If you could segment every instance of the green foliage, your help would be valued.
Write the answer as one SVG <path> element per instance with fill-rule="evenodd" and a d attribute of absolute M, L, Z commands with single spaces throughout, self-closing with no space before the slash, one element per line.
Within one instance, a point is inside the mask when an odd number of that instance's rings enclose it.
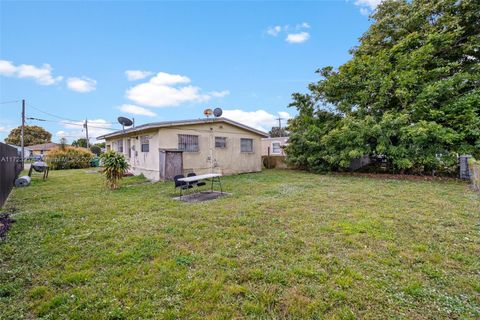
<path fill-rule="evenodd" d="M 276 127 L 272 127 L 270 131 L 269 132 L 269 136 L 272 137 L 287 137 L 289 134 L 286 130 L 285 128 Z"/>
<path fill-rule="evenodd" d="M 67 139 L 64 137 L 62 137 L 59 141 L 59 147 L 62 151 L 66 149 L 65 148 L 67 147 Z"/>
<path fill-rule="evenodd" d="M 80 148 L 65 146 L 61 146 L 58 148 L 56 148 L 49 151 L 46 156 L 46 160 L 49 165 L 50 169 L 54 170 L 67 169 L 73 169 L 86 168 L 90 167 L 90 162 L 93 156 L 93 154 L 88 151 L 84 149 Z"/>
<path fill-rule="evenodd" d="M 111 189 L 117 189 L 119 186 L 119 180 L 121 180 L 123 176 L 127 171 L 129 169 L 129 165 L 124 156 L 124 155 L 113 151 L 109 151 L 101 155 L 101 160 L 102 158 L 104 168 L 103 172 L 106 178 L 106 182 L 107 186 Z"/>
<path fill-rule="evenodd" d="M 80 138 L 76 140 L 75 139 L 72 143 L 72 146 L 87 148 L 87 139 L 85 138 Z"/>
<path fill-rule="evenodd" d="M 374 22 L 367 32 L 361 37 L 359 46 L 351 50 L 353 58 L 335 71 L 331 66 L 317 71 L 323 78 L 309 86 L 310 94 L 294 94 L 291 106 L 297 108 L 299 115 L 289 122 L 290 140 L 287 153 L 292 163 L 314 170 L 346 169 L 352 160 L 364 155 L 381 156 L 386 158 L 394 171 L 421 173 L 437 171 L 451 171 L 455 168 L 457 154 L 464 153 L 480 156 L 480 52 L 478 48 L 480 44 L 480 2 L 471 0 L 461 1 L 425 1 L 415 0 L 410 2 L 404 1 L 384 1 L 372 16 Z"/>
<path fill-rule="evenodd" d="M 52 135 L 47 131 L 43 128 L 39 126 L 28 126 L 28 125 L 24 127 L 24 145 L 28 146 L 50 142 Z M 5 143 L 20 146 L 21 142 L 21 125 L 19 127 L 12 129 L 8 136 L 5 140 Z"/>
<path fill-rule="evenodd" d="M 99 156 L 101 155 L 102 151 L 101 147 L 97 144 L 90 146 L 90 151 L 96 155 Z"/>

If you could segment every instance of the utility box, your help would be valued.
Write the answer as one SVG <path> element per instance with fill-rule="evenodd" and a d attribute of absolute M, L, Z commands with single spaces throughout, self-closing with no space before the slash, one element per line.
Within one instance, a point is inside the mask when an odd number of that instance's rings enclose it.
<path fill-rule="evenodd" d="M 159 167 L 160 176 L 160 180 L 173 180 L 175 176 L 183 174 L 183 151 L 175 149 L 159 149 L 159 161 L 160 169 Z"/>
<path fill-rule="evenodd" d="M 469 180 L 470 180 L 470 172 L 468 163 L 469 159 L 473 156 L 469 155 L 462 155 L 460 156 L 459 157 L 459 168 L 460 166 L 459 177 L 460 179 Z"/>

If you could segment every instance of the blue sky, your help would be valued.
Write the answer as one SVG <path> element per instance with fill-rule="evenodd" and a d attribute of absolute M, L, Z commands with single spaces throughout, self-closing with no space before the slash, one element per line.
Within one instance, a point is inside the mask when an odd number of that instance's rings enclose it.
<path fill-rule="evenodd" d="M 49 120 L 45 122 L 29 120 L 28 124 L 42 125 L 53 134 L 53 142 L 65 135 L 69 141 L 84 135 L 80 121 L 89 118 L 91 136 L 95 136 L 119 127 L 115 119 L 121 115 L 135 118 L 137 124 L 155 121 L 198 118 L 203 117 L 202 111 L 208 107 L 222 107 L 226 116 L 267 131 L 280 113 L 284 117 L 295 115 L 295 110 L 287 107 L 293 92 L 304 92 L 309 82 L 317 80 L 314 70 L 327 65 L 337 67 L 349 59 L 348 50 L 358 43 L 358 39 L 370 24 L 368 14 L 377 4 L 378 0 L 288 2 L 287 1 L 190 1 L 166 2 L 156 1 L 16 2 L 0 1 L 0 140 L 6 137 L 10 129 L 20 124 L 20 102 L 5 103 L 25 98 L 27 102 L 27 116 Z"/>

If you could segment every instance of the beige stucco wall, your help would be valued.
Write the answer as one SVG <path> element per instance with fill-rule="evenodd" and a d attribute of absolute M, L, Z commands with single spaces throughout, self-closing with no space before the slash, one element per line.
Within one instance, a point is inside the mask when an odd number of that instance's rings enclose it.
<path fill-rule="evenodd" d="M 288 138 L 289 137 L 278 137 L 274 138 L 265 138 L 261 139 L 262 147 L 261 152 L 263 157 L 268 155 L 268 149 L 270 146 L 270 154 L 273 156 L 284 156 L 286 155 L 283 148 L 281 148 L 281 152 L 276 154 L 272 153 L 273 148 L 272 145 L 273 142 L 279 142 L 281 146 L 285 146 L 287 144 Z"/>
<path fill-rule="evenodd" d="M 212 172 L 210 159 L 211 149 L 214 161 L 213 172 L 220 173 L 226 175 L 247 172 L 256 172 L 262 170 L 261 151 L 261 137 L 253 132 L 225 123 L 219 123 L 187 125 L 183 126 L 165 127 L 150 131 L 130 133 L 122 137 L 125 155 L 128 159 L 134 174 L 144 174 L 149 180 L 159 180 L 159 148 L 166 149 L 178 149 L 178 134 L 199 135 L 199 152 L 183 152 L 183 163 L 184 173 L 193 172 L 200 174 Z M 240 151 L 240 138 L 253 139 L 253 152 L 245 153 Z M 141 152 L 140 137 L 147 134 L 150 138 L 149 153 Z M 226 137 L 226 149 L 215 148 L 215 136 Z M 131 141 L 131 157 L 128 158 L 127 139 Z M 112 146 L 112 142 L 121 138 L 114 138 L 106 140 L 106 144 Z"/>
<path fill-rule="evenodd" d="M 149 131 L 135 132 L 127 135 L 106 140 L 107 149 L 110 148 L 115 151 L 119 151 L 114 143 L 115 142 L 121 140 L 123 144 L 123 153 L 130 164 L 131 170 L 136 175 L 143 174 L 147 179 L 154 180 L 159 180 L 159 168 L 158 145 L 159 135 L 157 130 L 151 130 Z M 149 152 L 141 152 L 141 145 L 140 140 L 142 136 L 149 136 Z M 128 150 L 128 139 L 130 142 L 130 157 Z"/>

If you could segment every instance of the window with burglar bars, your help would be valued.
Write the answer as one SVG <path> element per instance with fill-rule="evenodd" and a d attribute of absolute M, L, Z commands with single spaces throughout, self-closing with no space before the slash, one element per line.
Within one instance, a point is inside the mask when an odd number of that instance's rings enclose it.
<path fill-rule="evenodd" d="M 225 149 L 226 147 L 226 142 L 227 138 L 225 137 L 215 137 L 215 148 Z"/>
<path fill-rule="evenodd" d="M 199 150 L 199 140 L 197 135 L 193 135 L 179 134 L 178 137 L 178 149 L 183 151 L 186 152 L 198 152 Z"/>
<path fill-rule="evenodd" d="M 141 152 L 149 152 L 149 137 L 147 136 L 142 136 L 140 137 L 141 145 Z"/>
<path fill-rule="evenodd" d="M 241 138 L 241 152 L 253 152 L 253 139 Z"/>
<path fill-rule="evenodd" d="M 123 153 L 123 140 L 118 140 L 117 143 L 117 152 L 119 153 Z"/>

